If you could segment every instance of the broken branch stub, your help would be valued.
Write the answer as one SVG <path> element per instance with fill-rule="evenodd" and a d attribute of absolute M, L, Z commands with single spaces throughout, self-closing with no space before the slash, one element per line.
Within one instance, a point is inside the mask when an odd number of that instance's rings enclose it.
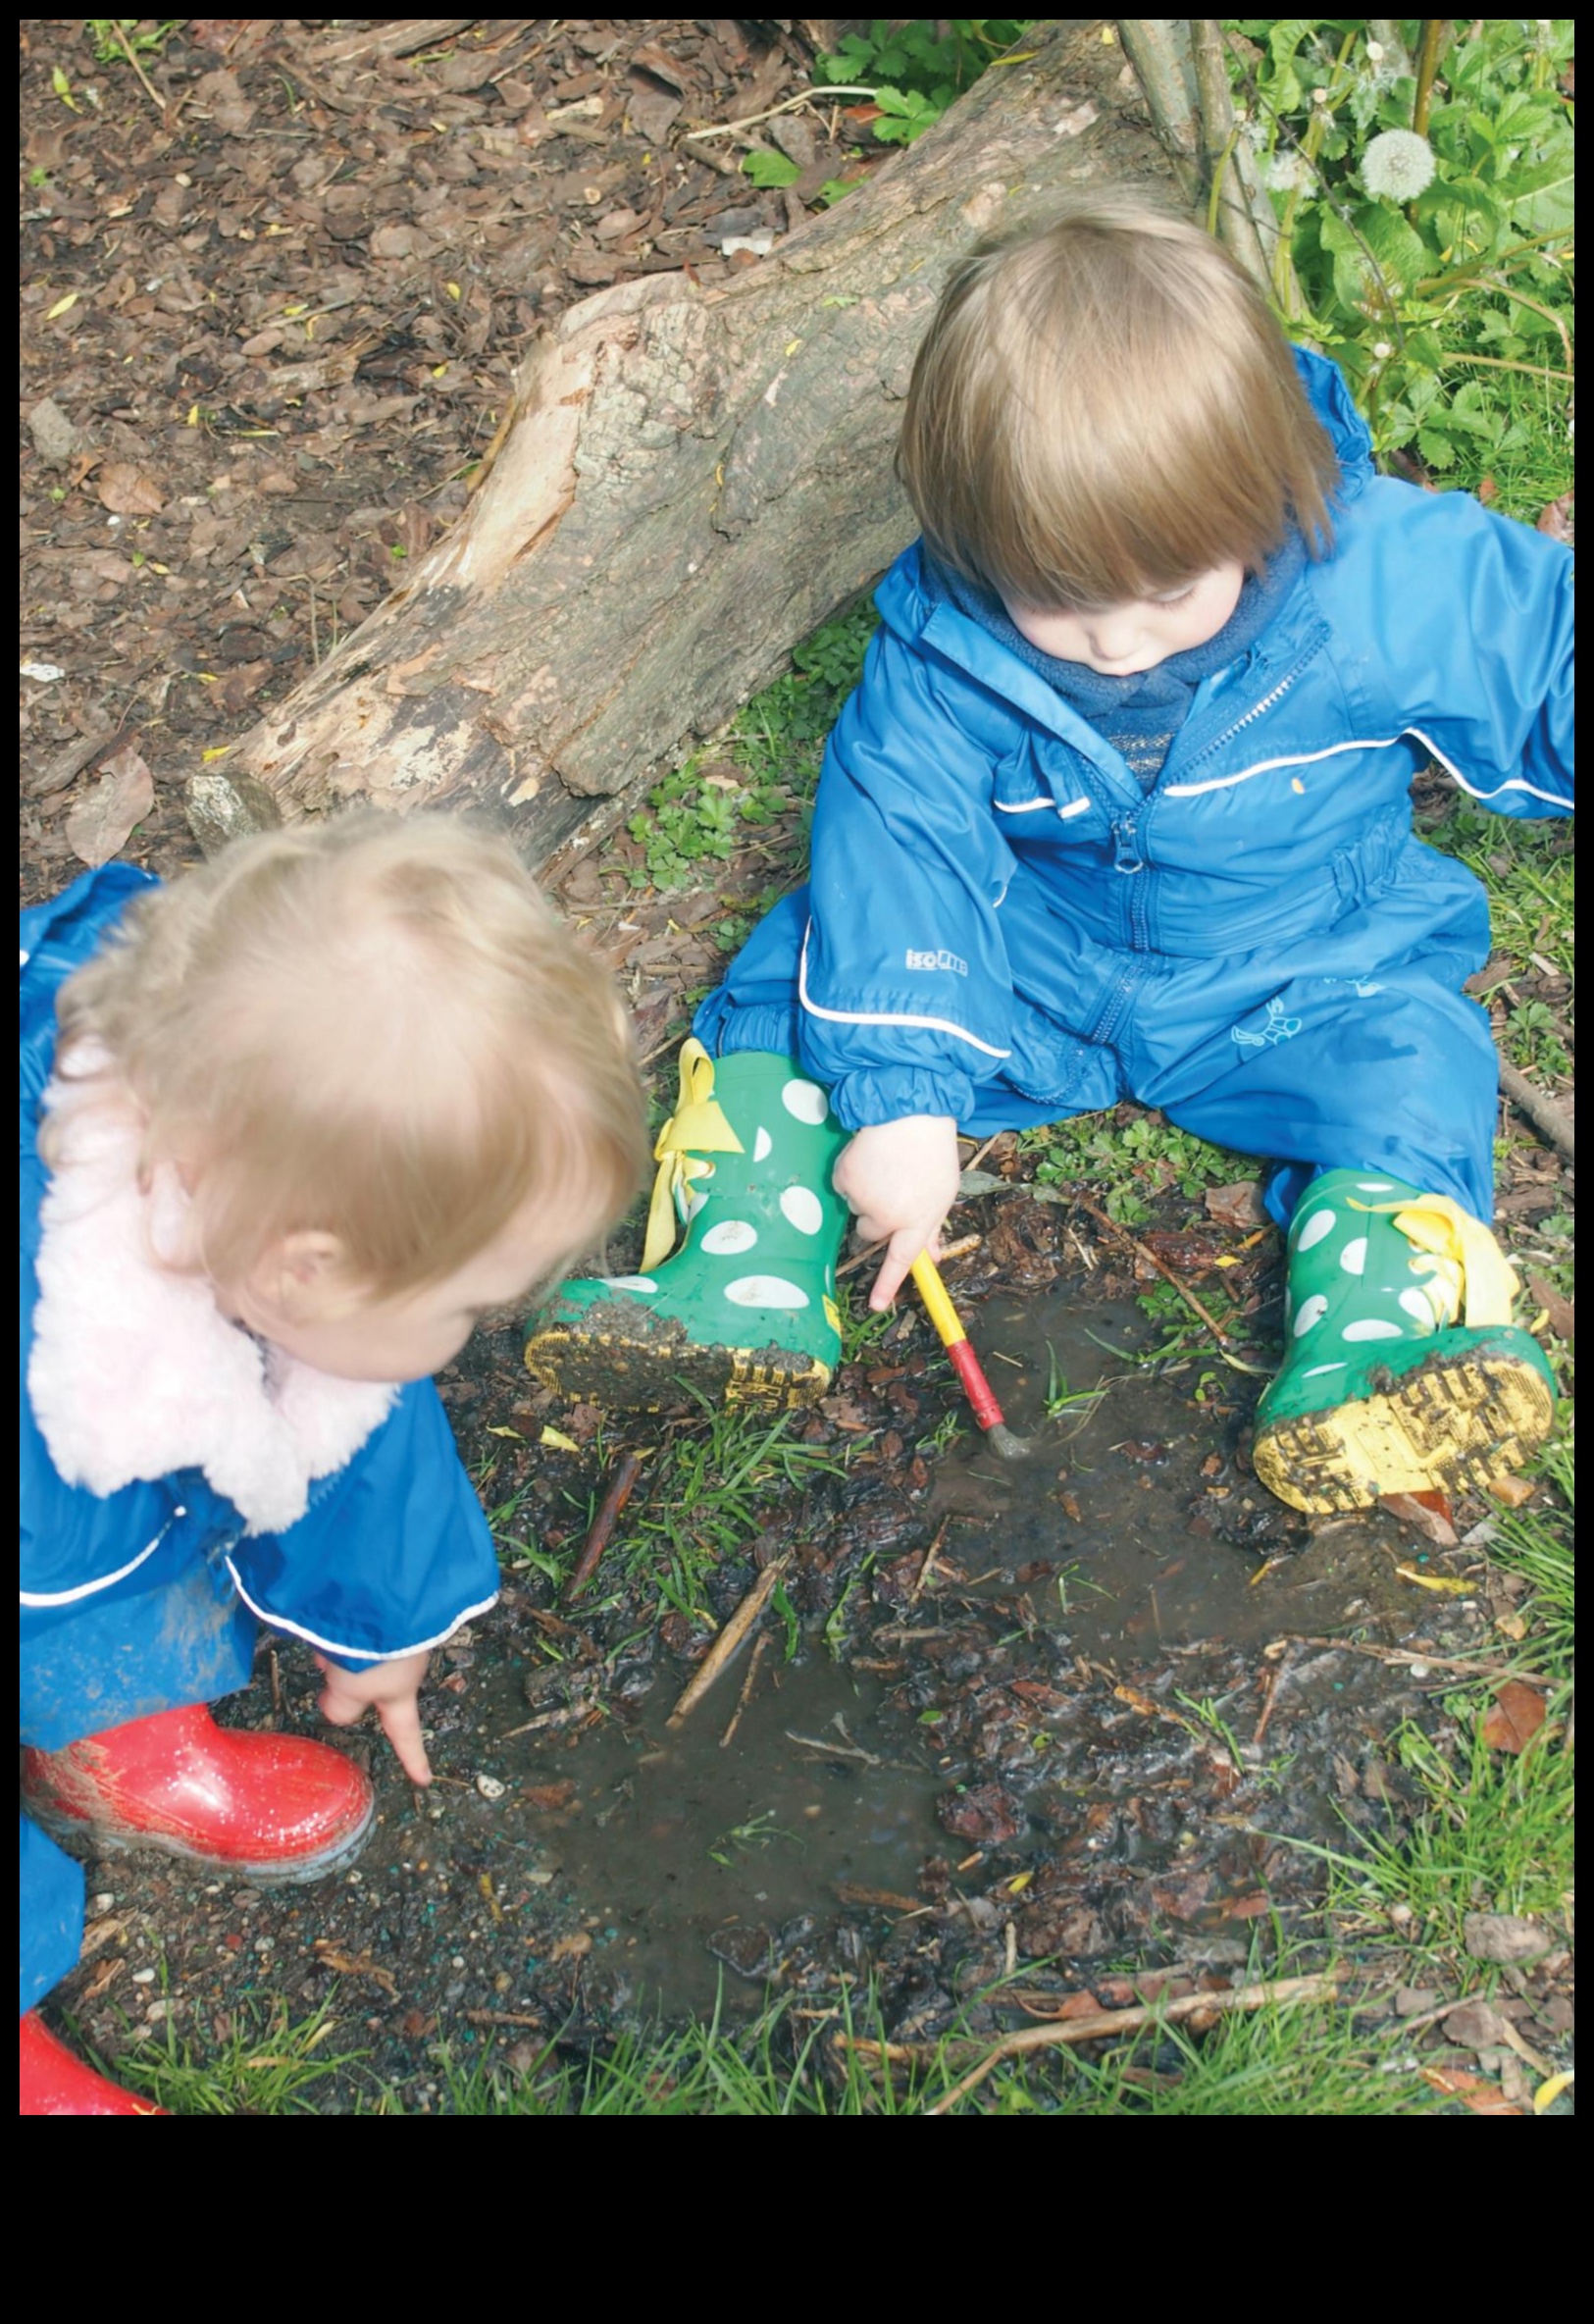
<path fill-rule="evenodd" d="M 793 645 L 877 576 L 912 536 L 912 518 L 892 470 L 902 395 L 947 265 L 983 232 L 1044 215 L 1063 187 L 1096 180 L 1167 179 L 1168 166 L 1122 78 L 1123 53 L 1092 21 L 1052 24 L 1026 61 L 988 75 L 923 139 L 883 163 L 859 191 L 784 240 L 772 257 L 711 289 L 663 274 L 618 284 L 570 309 L 541 335 L 521 370 L 501 446 L 459 522 L 392 596 L 238 744 L 228 773 L 262 783 L 287 822 L 362 800 L 401 811 L 432 802 L 479 802 L 503 811 L 529 860 L 613 826 L 636 793 L 779 673 Z"/>

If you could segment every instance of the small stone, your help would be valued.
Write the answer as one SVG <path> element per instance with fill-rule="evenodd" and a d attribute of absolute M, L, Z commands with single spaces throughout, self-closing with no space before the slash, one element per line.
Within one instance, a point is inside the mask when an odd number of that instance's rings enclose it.
<path fill-rule="evenodd" d="M 1464 2002 L 1447 2013 L 1442 2023 L 1446 2038 L 1464 2047 L 1478 2051 L 1499 2046 L 1504 2039 L 1501 2019 L 1488 2004 L 1481 2002 Z"/>
<path fill-rule="evenodd" d="M 487 1774 L 478 1774 L 475 1780 L 476 1787 L 481 1796 L 489 1801 L 495 1801 L 503 1797 L 507 1787 L 504 1782 Z"/>
<path fill-rule="evenodd" d="M 79 440 L 79 431 L 53 399 L 47 396 L 29 410 L 27 417 L 35 452 L 46 467 L 65 467 Z"/>
<path fill-rule="evenodd" d="M 816 158 L 817 144 L 814 128 L 797 114 L 778 118 L 767 124 L 767 132 L 772 142 L 800 169 L 808 169 Z"/>
<path fill-rule="evenodd" d="M 132 1973 L 132 1983 L 139 1985 L 147 1985 L 155 1983 L 156 1971 L 152 1968 L 143 1968 Z"/>
<path fill-rule="evenodd" d="M 1507 1964 L 1535 1959 L 1551 1951 L 1554 1940 L 1538 1922 L 1522 1917 L 1499 1914 L 1468 1914 L 1464 1919 L 1464 1940 L 1466 1953 L 1472 1958 L 1498 1964 Z"/>
<path fill-rule="evenodd" d="M 1437 1988 L 1401 1987 L 1397 1988 L 1393 1997 L 1394 2012 L 1398 2017 L 1407 2018 L 1423 2014 L 1436 2005 L 1440 1996 Z"/>

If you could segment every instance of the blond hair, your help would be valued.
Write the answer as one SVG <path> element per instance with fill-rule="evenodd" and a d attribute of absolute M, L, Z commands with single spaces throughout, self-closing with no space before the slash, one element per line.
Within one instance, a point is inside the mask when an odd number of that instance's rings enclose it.
<path fill-rule="evenodd" d="M 239 840 L 205 866 L 132 903 L 106 946 L 62 988 L 56 1071 L 65 1099 L 47 1126 L 45 1157 L 58 1168 L 72 1160 L 72 1126 L 80 1106 L 132 1101 L 142 1123 L 144 1176 L 162 1162 L 179 1166 L 192 1196 L 200 1265 L 215 1281 L 234 1284 L 275 1238 L 306 1229 L 330 1232 L 342 1244 L 347 1277 L 376 1299 L 442 1279 L 484 1250 L 531 1198 L 543 1198 L 596 1234 L 626 1207 L 646 1169 L 643 1103 L 628 1026 L 609 978 L 576 945 L 506 842 L 442 813 L 400 818 L 368 811 Z"/>
<path fill-rule="evenodd" d="M 1208 235 L 1137 190 L 1079 195 L 1044 227 L 983 242 L 953 268 L 913 369 L 898 463 L 932 556 L 976 585 L 1038 609 L 1090 609 L 1145 598 L 1232 560 L 1257 571 L 1296 528 L 1315 555 L 1332 542 L 1327 503 L 1339 475 L 1332 447 L 1309 401 L 1281 331 L 1253 281 Z"/>

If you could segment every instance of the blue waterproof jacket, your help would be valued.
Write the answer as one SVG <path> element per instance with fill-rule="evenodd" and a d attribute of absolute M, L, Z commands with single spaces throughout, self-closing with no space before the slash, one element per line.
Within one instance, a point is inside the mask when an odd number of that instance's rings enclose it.
<path fill-rule="evenodd" d="M 1423 958 L 1452 990 L 1486 955 L 1487 906 L 1471 873 L 1414 839 L 1408 787 L 1431 758 L 1488 809 L 1518 816 L 1568 812 L 1571 798 L 1571 555 L 1461 492 L 1433 493 L 1374 474 L 1368 437 L 1335 365 L 1301 352 L 1300 371 L 1342 462 L 1332 554 L 1309 562 L 1274 620 L 1233 665 L 1204 681 L 1149 796 L 1111 746 L 1032 669 L 955 606 L 910 547 L 878 590 L 881 630 L 827 749 L 814 819 L 811 885 L 797 979 L 800 1053 L 848 1128 L 922 1113 L 995 1120 L 993 1085 L 1032 1103 L 1026 1118 L 1055 1118 L 1133 1095 L 1169 1108 L 1227 1058 L 1263 1051 L 1300 1020 L 1289 991 L 1364 990 L 1390 965 Z M 730 1018 L 778 963 L 779 912 L 705 1014 L 708 1034 L 735 1046 L 778 1036 Z M 1282 1134 L 1245 1139 L 1252 1151 L 1300 1152 Z"/>
<path fill-rule="evenodd" d="M 22 914 L 20 1162 L 21 1165 L 20 1427 L 24 1739 L 49 1749 L 125 1720 L 223 1693 L 247 1678 L 247 1652 L 238 1667 L 237 1635 L 251 1636 L 254 1616 L 353 1669 L 437 1643 L 495 1599 L 499 1577 L 490 1535 L 432 1382 L 411 1383 L 349 1463 L 313 1485 L 306 1515 L 280 1535 L 246 1535 L 239 1514 L 195 1470 L 133 1483 L 104 1497 L 63 1481 L 29 1408 L 26 1385 L 37 1287 L 34 1269 L 47 1172 L 36 1150 L 41 1102 L 55 1052 L 57 988 L 91 954 L 131 898 L 153 883 L 139 870 L 114 863 L 80 878 L 54 902 Z"/>

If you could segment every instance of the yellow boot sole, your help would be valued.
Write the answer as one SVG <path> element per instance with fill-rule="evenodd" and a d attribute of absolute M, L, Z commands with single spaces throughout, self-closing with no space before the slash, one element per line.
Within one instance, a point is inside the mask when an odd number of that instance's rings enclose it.
<path fill-rule="evenodd" d="M 774 1411 L 810 1406 L 828 1391 L 833 1370 L 814 1355 L 770 1344 L 759 1348 L 693 1344 L 682 1324 L 646 1315 L 637 1320 L 634 1311 L 614 1303 L 615 1327 L 603 1328 L 600 1310 L 589 1309 L 578 1331 L 554 1323 L 537 1332 L 526 1344 L 523 1360 L 534 1378 L 565 1399 L 612 1410 L 655 1411 L 700 1398 L 708 1402 Z"/>
<path fill-rule="evenodd" d="M 1483 1489 L 1498 1476 L 1520 1470 L 1551 1432 L 1555 1391 L 1528 1361 L 1482 1351 L 1436 1355 L 1418 1369 L 1361 1399 L 1321 1411 L 1280 1419 L 1262 1426 L 1252 1449 L 1256 1474 L 1279 1499 L 1308 1514 L 1328 1514 L 1369 1507 L 1386 1493 Z"/>

